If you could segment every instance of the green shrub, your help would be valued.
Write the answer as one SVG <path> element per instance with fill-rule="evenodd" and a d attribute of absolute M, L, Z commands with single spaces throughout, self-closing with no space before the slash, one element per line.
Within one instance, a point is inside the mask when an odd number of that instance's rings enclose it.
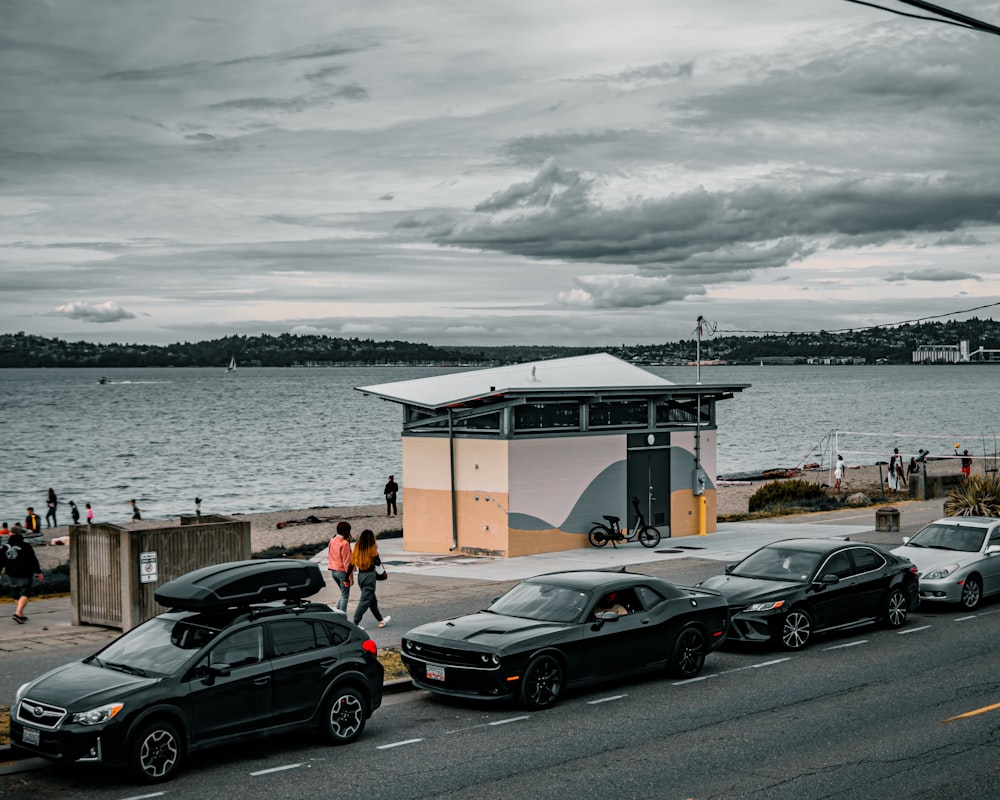
<path fill-rule="evenodd" d="M 948 493 L 944 506 L 946 516 L 1000 516 L 1000 479 L 997 475 L 985 476 L 974 475 L 966 478 L 956 487 Z"/>
<path fill-rule="evenodd" d="M 772 481 L 763 485 L 748 499 L 748 511 L 753 512 L 776 507 L 803 508 L 815 508 L 830 507 L 830 498 L 821 486 L 813 482 L 800 479 Z"/>

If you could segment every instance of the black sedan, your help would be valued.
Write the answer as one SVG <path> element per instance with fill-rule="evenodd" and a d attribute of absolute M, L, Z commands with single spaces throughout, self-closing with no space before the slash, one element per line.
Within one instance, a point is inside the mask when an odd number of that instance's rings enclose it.
<path fill-rule="evenodd" d="M 732 621 L 728 636 L 735 641 L 758 642 L 772 641 L 789 650 L 797 650 L 806 646 L 814 634 L 848 628 L 880 621 L 893 629 L 904 624 L 909 610 L 916 608 L 918 602 L 917 571 L 912 563 L 877 546 L 837 539 L 791 539 L 768 544 L 726 569 L 726 574 L 710 578 L 698 585 L 721 591 L 729 602 Z"/>
<path fill-rule="evenodd" d="M 677 678 L 694 678 L 701 671 L 706 655 L 723 641 L 729 620 L 726 602 L 717 591 L 676 586 L 657 578 L 626 572 L 580 571 L 541 575 L 524 581 L 493 602 L 485 611 L 416 627 L 402 638 L 401 656 L 416 686 L 443 695 L 493 700 L 514 699 L 531 710 L 553 706 L 563 690 L 649 671 L 664 670 Z"/>

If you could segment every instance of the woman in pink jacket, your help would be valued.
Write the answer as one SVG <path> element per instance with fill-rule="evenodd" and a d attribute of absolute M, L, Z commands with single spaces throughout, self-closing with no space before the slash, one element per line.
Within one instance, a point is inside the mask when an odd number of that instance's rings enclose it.
<path fill-rule="evenodd" d="M 350 544 L 353 540 L 350 523 L 342 521 L 337 524 L 337 534 L 331 538 L 328 548 L 328 567 L 335 583 L 340 590 L 340 596 L 335 609 L 346 614 L 347 610 L 350 588 L 353 582 L 351 575 L 353 568 L 351 564 L 351 548 Z"/>

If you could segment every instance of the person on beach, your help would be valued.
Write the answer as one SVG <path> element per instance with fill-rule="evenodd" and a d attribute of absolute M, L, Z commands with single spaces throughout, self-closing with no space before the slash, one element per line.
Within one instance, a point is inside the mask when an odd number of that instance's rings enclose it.
<path fill-rule="evenodd" d="M 386 502 L 387 512 L 387 516 L 391 517 L 397 514 L 397 494 L 399 490 L 398 484 L 394 480 L 394 476 L 390 475 L 384 489 L 384 494 Z"/>
<path fill-rule="evenodd" d="M 133 522 L 142 520 L 141 511 L 138 506 L 135 499 L 131 499 L 130 503 L 132 510 L 132 518 L 131 518 Z"/>
<path fill-rule="evenodd" d="M 893 454 L 889 459 L 887 480 L 889 491 L 898 491 L 900 487 L 899 477 L 903 474 L 902 459 L 898 452 L 898 448 L 894 448 Z"/>
<path fill-rule="evenodd" d="M 92 507 L 89 502 L 85 504 L 87 520 L 87 525 L 92 525 L 94 516 Z"/>
<path fill-rule="evenodd" d="M 353 540 L 350 523 L 343 521 L 337 523 L 336 533 L 330 540 L 328 547 L 328 568 L 334 581 L 341 593 L 336 605 L 336 610 L 346 614 L 348 607 L 350 588 L 353 583 L 352 576 L 353 567 L 351 562 L 352 556 L 350 544 Z"/>
<path fill-rule="evenodd" d="M 74 525 L 78 525 L 80 521 L 80 514 L 79 510 L 74 501 L 70 500 L 69 504 L 71 512 L 71 517 Z"/>
<path fill-rule="evenodd" d="M 25 527 L 29 538 L 42 537 L 40 519 L 34 511 L 33 507 L 28 507 L 25 522 Z"/>
<path fill-rule="evenodd" d="M 839 491 L 844 475 L 844 463 L 842 455 L 838 455 L 834 473 L 834 482 L 833 491 Z"/>
<path fill-rule="evenodd" d="M 915 475 L 919 472 L 919 465 L 917 464 L 916 457 L 911 457 L 909 464 L 907 468 L 907 477 Z"/>
<path fill-rule="evenodd" d="M 53 488 L 48 488 L 46 521 L 48 527 L 58 527 L 56 517 L 56 510 L 58 502 L 56 493 L 55 493 Z"/>
<path fill-rule="evenodd" d="M 8 523 L 4 521 L 0 530 L 0 546 L 5 545 L 9 536 L 11 532 L 8 527 Z"/>
<path fill-rule="evenodd" d="M 199 518 L 201 517 L 201 508 L 202 498 L 198 497 L 195 497 L 195 503 L 196 517 Z"/>
<path fill-rule="evenodd" d="M 351 563 L 357 571 L 357 581 L 361 591 L 361 597 L 354 614 L 353 622 L 359 626 L 365 612 L 369 609 L 378 622 L 378 627 L 385 627 L 391 619 L 390 615 L 383 617 L 378 606 L 376 594 L 377 579 L 375 569 L 381 563 L 374 533 L 369 529 L 364 529 L 361 534 L 351 554 Z"/>
<path fill-rule="evenodd" d="M 964 476 L 968 478 L 971 474 L 971 471 L 973 460 L 966 448 L 963 453 L 961 460 L 961 471 Z"/>
<path fill-rule="evenodd" d="M 24 541 L 23 534 L 14 531 L 9 537 L 6 544 L 0 551 L 0 572 L 6 572 L 10 585 L 11 597 L 16 603 L 13 619 L 18 625 L 28 622 L 28 617 L 23 614 L 31 593 L 33 577 L 41 582 L 45 579 L 36 555 L 31 545 Z"/>

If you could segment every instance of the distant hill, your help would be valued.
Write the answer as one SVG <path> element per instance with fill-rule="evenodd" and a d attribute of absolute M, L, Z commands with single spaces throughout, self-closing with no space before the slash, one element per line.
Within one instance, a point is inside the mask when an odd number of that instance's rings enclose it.
<path fill-rule="evenodd" d="M 695 360 L 696 344 L 693 339 L 650 345 L 619 345 L 604 347 L 515 346 L 511 345 L 438 347 L 423 343 L 291 334 L 227 337 L 208 341 L 159 345 L 86 343 L 19 333 L 0 335 L 0 368 L 35 367 L 225 367 L 234 356 L 239 366 L 287 367 L 292 366 L 423 365 L 478 366 L 517 363 L 606 351 L 628 361 L 641 364 L 680 364 Z M 968 339 L 971 348 L 1000 349 L 1000 322 L 975 318 L 960 322 L 932 322 L 836 333 L 822 331 L 784 334 L 715 336 L 701 341 L 701 358 L 735 364 L 754 363 L 764 359 L 783 359 L 790 363 L 803 363 L 810 358 L 851 358 L 870 363 L 910 364 L 913 350 L 922 344 L 952 344 Z"/>

